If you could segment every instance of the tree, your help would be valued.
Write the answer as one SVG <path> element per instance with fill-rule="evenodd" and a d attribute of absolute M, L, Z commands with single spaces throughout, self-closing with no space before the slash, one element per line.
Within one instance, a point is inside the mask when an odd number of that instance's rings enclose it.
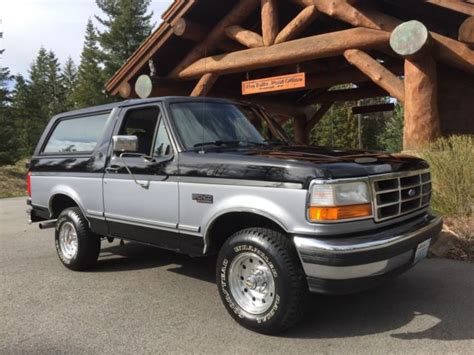
<path fill-rule="evenodd" d="M 65 109 L 68 111 L 72 109 L 76 106 L 73 95 L 76 83 L 77 72 L 77 68 L 74 62 L 71 57 L 69 57 L 64 65 L 61 76 L 61 81 L 65 95 Z"/>
<path fill-rule="evenodd" d="M 312 144 L 323 146 L 328 146 L 346 148 L 354 148 L 358 147 L 357 119 L 352 115 L 351 110 L 353 103 L 349 102 L 335 103 L 321 120 L 313 129 L 310 134 L 310 140 Z"/>
<path fill-rule="evenodd" d="M 41 47 L 34 62 L 31 64 L 29 72 L 29 80 L 25 80 L 22 76 L 17 76 L 12 101 L 12 113 L 17 121 L 18 135 L 21 136 L 22 153 L 28 155 L 32 153 L 47 123 L 54 115 L 66 110 L 65 99 L 66 97 L 61 78 L 61 72 L 58 60 L 53 52 L 45 49 Z"/>
<path fill-rule="evenodd" d="M 398 103 L 392 116 L 387 120 L 384 128 L 380 135 L 379 139 L 379 143 L 383 148 L 385 150 L 392 152 L 400 152 L 403 148 L 403 137 L 404 115 L 403 107 Z"/>
<path fill-rule="evenodd" d="M 9 83 L 12 79 L 8 68 L 0 67 L 0 146 L 0 165 L 11 164 L 15 162 L 19 157 L 19 140 L 16 132 L 15 121 L 11 115 L 10 102 L 11 98 L 10 95 L 10 91 L 8 87 Z M 0 54 L 2 54 L 4 50 L 0 50 Z"/>
<path fill-rule="evenodd" d="M 99 33 L 99 42 L 104 52 L 103 55 L 106 76 L 109 78 L 119 69 L 145 39 L 150 35 L 152 27 L 151 20 L 153 13 L 148 13 L 148 8 L 151 0 L 96 0 L 97 6 L 105 13 L 105 18 L 96 16 L 97 20 L 104 26 L 104 31 Z"/>
<path fill-rule="evenodd" d="M 86 32 L 84 46 L 81 55 L 81 61 L 79 66 L 75 83 L 75 88 L 73 92 L 72 99 L 77 108 L 99 105 L 107 102 L 107 97 L 104 91 L 105 77 L 104 72 L 100 65 L 101 56 L 97 42 L 97 35 L 91 20 L 89 19 L 86 28 Z"/>

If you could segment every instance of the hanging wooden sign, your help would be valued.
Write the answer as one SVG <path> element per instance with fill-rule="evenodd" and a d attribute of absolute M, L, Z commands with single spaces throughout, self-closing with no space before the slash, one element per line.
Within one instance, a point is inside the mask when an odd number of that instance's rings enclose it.
<path fill-rule="evenodd" d="M 268 92 L 283 91 L 300 88 L 304 88 L 306 86 L 305 77 L 305 72 L 301 73 L 297 73 L 279 76 L 259 79 L 247 81 L 242 82 L 242 95 L 246 95 L 262 93 Z"/>

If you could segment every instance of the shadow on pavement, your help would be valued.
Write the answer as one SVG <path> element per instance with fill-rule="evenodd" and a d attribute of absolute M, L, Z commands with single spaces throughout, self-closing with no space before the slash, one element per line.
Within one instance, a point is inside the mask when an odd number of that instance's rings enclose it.
<path fill-rule="evenodd" d="M 296 327 L 281 336 L 296 339 L 342 338 L 368 335 L 389 332 L 392 337 L 408 341 L 414 339 L 459 340 L 469 340 L 474 338 L 474 268 L 472 264 L 440 260 L 430 260 L 422 263 L 405 274 L 374 289 L 355 294 L 342 296 L 333 296 L 311 295 L 309 308 L 304 320 Z M 215 257 L 193 258 L 173 252 L 133 243 L 128 243 L 123 246 L 112 246 L 103 249 L 95 272 L 110 272 L 172 266 L 166 270 L 208 282 L 215 283 Z M 415 318 L 417 322 L 411 323 Z"/>

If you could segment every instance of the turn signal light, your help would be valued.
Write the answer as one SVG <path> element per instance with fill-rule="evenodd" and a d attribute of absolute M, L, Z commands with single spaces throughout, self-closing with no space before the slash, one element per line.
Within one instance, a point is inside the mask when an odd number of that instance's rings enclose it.
<path fill-rule="evenodd" d="M 324 207 L 314 206 L 309 207 L 309 219 L 314 222 L 319 221 L 333 221 L 351 219 L 356 218 L 367 217 L 372 215 L 372 208 L 370 203 L 366 204 L 362 204 L 341 206 L 328 207 Z"/>

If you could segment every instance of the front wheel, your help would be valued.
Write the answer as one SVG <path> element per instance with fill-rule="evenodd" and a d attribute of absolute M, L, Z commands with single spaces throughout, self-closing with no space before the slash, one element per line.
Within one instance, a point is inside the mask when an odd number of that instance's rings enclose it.
<path fill-rule="evenodd" d="M 63 210 L 57 220 L 55 234 L 55 244 L 58 256 L 62 263 L 68 268 L 72 270 L 79 271 L 85 270 L 93 266 L 97 261 L 100 251 L 100 238 L 90 231 L 87 221 L 79 208 L 74 207 Z"/>
<path fill-rule="evenodd" d="M 308 290 L 305 277 L 296 252 L 290 240 L 280 232 L 264 228 L 249 228 L 236 233 L 228 239 L 221 249 L 217 261 L 217 284 L 221 298 L 228 312 L 241 325 L 252 330 L 267 334 L 273 334 L 281 332 L 292 326 L 301 319 L 305 309 Z"/>

